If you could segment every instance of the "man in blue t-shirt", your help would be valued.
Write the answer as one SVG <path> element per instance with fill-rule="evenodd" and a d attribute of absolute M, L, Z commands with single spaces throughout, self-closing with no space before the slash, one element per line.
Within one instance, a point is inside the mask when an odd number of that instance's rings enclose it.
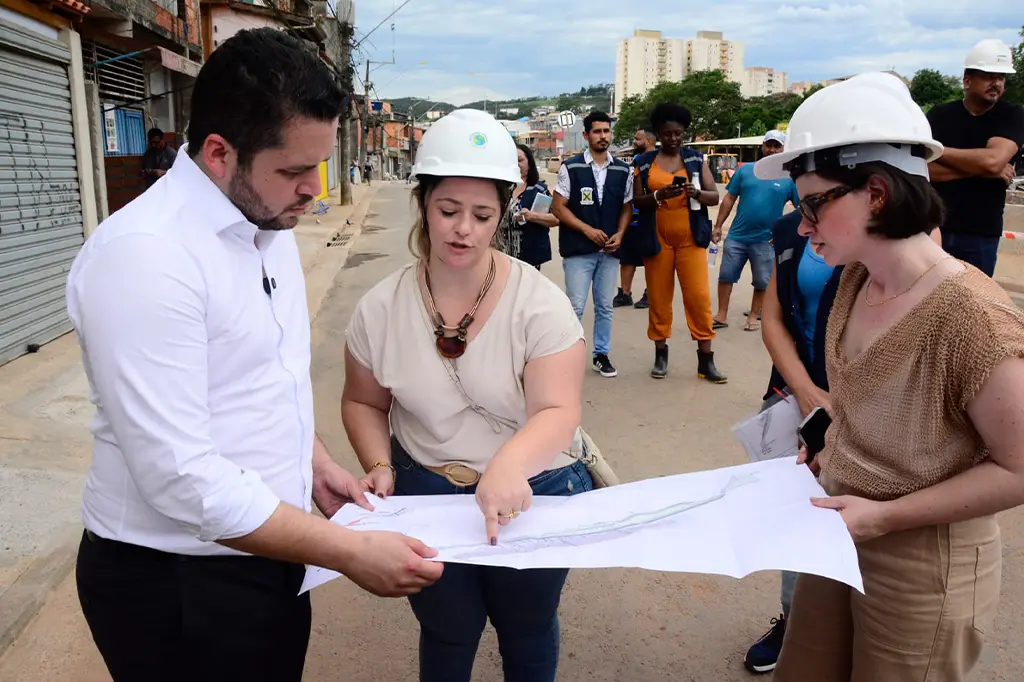
<path fill-rule="evenodd" d="M 774 252 L 771 244 L 772 226 L 782 215 L 787 201 L 798 207 L 799 199 L 795 184 L 791 179 L 761 180 L 754 176 L 754 163 L 746 163 L 738 169 L 726 187 L 727 192 L 719 211 L 712 237 L 712 242 L 719 243 L 722 237 L 722 228 L 737 201 L 739 206 L 724 245 L 718 285 L 718 311 L 713 320 L 713 329 L 728 327 L 728 309 L 733 286 L 738 280 L 748 260 L 750 260 L 754 292 L 745 327 L 747 331 L 757 331 L 765 291 L 772 271 Z M 762 152 L 766 156 L 782 152 L 786 136 L 776 129 L 767 133 L 762 143 Z"/>

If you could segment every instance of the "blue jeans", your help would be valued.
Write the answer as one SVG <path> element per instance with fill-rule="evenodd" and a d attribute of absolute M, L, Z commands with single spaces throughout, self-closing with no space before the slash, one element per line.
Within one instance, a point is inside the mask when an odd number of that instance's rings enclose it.
<path fill-rule="evenodd" d="M 973 235 L 955 234 L 943 231 L 942 236 L 943 249 L 948 253 L 958 259 L 974 266 L 990 277 L 994 277 L 1000 237 L 985 237 Z"/>
<path fill-rule="evenodd" d="M 578 318 L 582 321 L 583 313 L 591 288 L 594 296 L 594 322 L 593 341 L 594 355 L 608 354 L 610 350 L 613 310 L 612 305 L 617 283 L 620 263 L 618 258 L 603 252 L 568 257 L 563 260 L 566 293 Z"/>
<path fill-rule="evenodd" d="M 408 599 L 421 628 L 419 646 L 420 682 L 469 682 L 481 636 L 488 618 L 496 630 L 506 682 L 555 682 L 559 656 L 560 630 L 557 612 L 568 569 L 518 569 L 446 563 L 441 579 Z M 395 495 L 475 494 L 476 486 L 459 487 L 416 463 L 392 437 L 392 461 L 397 471 Z M 529 480 L 534 495 L 572 495 L 593 489 L 593 482 L 584 464 L 578 461 L 569 466 L 543 472 Z"/>
<path fill-rule="evenodd" d="M 735 284 L 739 279 L 743 269 L 749 259 L 751 267 L 753 288 L 758 291 L 765 291 L 772 271 L 774 256 L 773 246 L 768 242 L 748 243 L 739 242 L 734 239 L 726 239 L 723 248 L 723 256 L 719 273 L 719 283 Z"/>
<path fill-rule="evenodd" d="M 782 571 L 781 576 L 780 599 L 784 617 L 788 619 L 791 608 L 793 595 L 798 574 L 790 571 Z M 782 400 L 776 393 L 763 401 L 760 410 L 761 413 Z"/>

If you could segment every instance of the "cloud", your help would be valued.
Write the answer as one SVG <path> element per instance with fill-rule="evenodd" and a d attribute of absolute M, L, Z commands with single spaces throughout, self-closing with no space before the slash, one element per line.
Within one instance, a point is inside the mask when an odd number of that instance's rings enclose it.
<path fill-rule="evenodd" d="M 638 28 L 660 30 L 667 37 L 689 39 L 699 30 L 721 30 L 726 38 L 744 43 L 746 66 L 765 66 L 788 72 L 790 81 L 819 80 L 874 69 L 894 69 L 910 77 L 919 68 L 934 68 L 953 75 L 959 72 L 969 47 L 983 38 L 997 37 L 1013 45 L 1021 28 L 1020 0 L 977 0 L 973 3 L 926 0 L 736 0 L 703 4 L 698 11 L 675 0 L 647 0 L 643 4 L 619 0 L 571 0 L 563 4 L 544 0 L 412 0 L 363 43 L 359 58 L 390 62 L 394 49 L 395 65 L 375 66 L 371 79 L 381 97 L 416 96 L 443 99 L 458 104 L 476 100 L 551 95 L 602 82 L 613 82 L 617 41 Z M 387 16 L 400 1 L 362 3 L 357 13 L 357 39 Z"/>

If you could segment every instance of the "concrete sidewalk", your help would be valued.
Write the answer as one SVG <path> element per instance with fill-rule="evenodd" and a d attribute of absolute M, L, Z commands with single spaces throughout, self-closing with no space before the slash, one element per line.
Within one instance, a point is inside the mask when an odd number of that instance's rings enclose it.
<path fill-rule="evenodd" d="M 88 385 L 81 362 L 79 349 L 73 331 L 42 347 L 38 353 L 26 355 L 0 367 L 0 565 L 0 656 L 14 641 L 57 584 L 61 582 L 72 568 L 81 531 L 80 510 L 81 491 L 91 459 L 91 437 L 88 429 L 94 410 L 88 398 Z M 311 318 L 315 316 L 335 276 L 345 262 L 352 238 L 361 230 L 361 224 L 382 182 L 354 187 L 353 205 L 339 206 L 337 190 L 323 201 L 329 208 L 325 214 L 303 216 L 295 230 L 307 283 L 307 297 Z"/>

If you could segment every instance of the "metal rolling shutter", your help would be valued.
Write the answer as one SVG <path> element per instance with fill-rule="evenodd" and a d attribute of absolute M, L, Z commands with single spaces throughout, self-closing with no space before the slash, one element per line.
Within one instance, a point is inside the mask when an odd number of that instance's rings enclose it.
<path fill-rule="evenodd" d="M 65 45 L 0 21 L 0 365 L 26 353 L 30 344 L 43 344 L 73 329 L 64 306 L 66 278 L 72 263 L 85 239 L 75 152 L 68 67 L 71 57 Z"/>

